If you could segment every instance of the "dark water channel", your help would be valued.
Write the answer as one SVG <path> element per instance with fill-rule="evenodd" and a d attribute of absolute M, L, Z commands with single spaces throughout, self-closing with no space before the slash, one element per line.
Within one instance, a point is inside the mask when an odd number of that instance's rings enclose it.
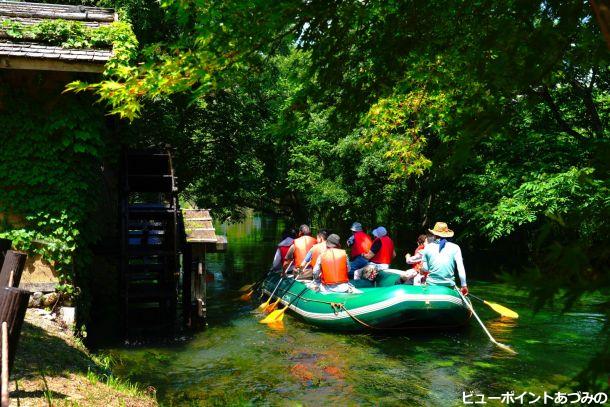
<path fill-rule="evenodd" d="M 281 221 L 255 216 L 240 224 L 218 226 L 229 238 L 229 250 L 226 254 L 208 255 L 208 269 L 214 272 L 215 280 L 209 287 L 209 328 L 173 345 L 119 348 L 109 350 L 119 361 L 117 372 L 120 376 L 157 389 L 160 403 L 167 406 L 199 405 L 280 405 L 284 406 L 361 405 L 453 406 L 462 404 L 462 392 L 498 396 L 509 391 L 540 394 L 558 390 L 581 390 L 570 379 L 584 368 L 596 351 L 604 319 L 593 307 L 603 298 L 590 298 L 563 316 L 556 310 L 546 309 L 534 314 L 526 294 L 517 292 L 511 286 L 480 281 L 471 277 L 469 283 L 474 294 L 503 304 L 519 312 L 521 317 L 516 321 L 504 321 L 482 305 L 477 306 L 480 315 L 497 339 L 514 347 L 520 353 L 514 356 L 497 349 L 488 340 L 474 320 L 468 328 L 452 332 L 409 332 L 391 335 L 365 334 L 348 335 L 319 331 L 299 321 L 291 315 L 286 317 L 284 330 L 273 330 L 258 322 L 260 315 L 254 312 L 252 304 L 239 302 L 237 288 L 252 280 L 268 267 L 282 227 Z M 500 401 L 487 400 L 488 405 L 502 405 Z"/>

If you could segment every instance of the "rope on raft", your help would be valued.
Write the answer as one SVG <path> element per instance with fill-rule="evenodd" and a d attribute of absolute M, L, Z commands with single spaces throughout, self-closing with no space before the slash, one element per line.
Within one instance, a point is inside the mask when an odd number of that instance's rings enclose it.
<path fill-rule="evenodd" d="M 359 323 L 367 328 L 374 330 L 381 330 L 385 331 L 390 330 L 404 330 L 400 327 L 379 327 L 368 324 L 349 312 L 349 310 L 345 307 L 344 303 L 330 303 L 336 315 L 342 310 L 355 321 Z"/>
<path fill-rule="evenodd" d="M 402 328 L 396 327 L 377 327 L 369 324 L 363 321 L 351 313 L 349 311 L 345 306 L 345 303 L 341 303 L 321 300 L 304 298 L 301 295 L 300 300 L 321 303 L 330 305 L 336 316 L 339 312 L 344 311 L 351 318 L 358 323 L 367 328 L 374 330 L 402 330 Z M 287 294 L 296 295 L 290 291 L 286 291 L 280 298 L 280 299 Z"/>
<path fill-rule="evenodd" d="M 314 302 L 326 304 L 330 305 L 336 316 L 339 312 L 343 311 L 351 318 L 355 321 L 363 326 L 372 330 L 381 330 L 385 331 L 392 330 L 399 330 L 401 331 L 405 329 L 401 327 L 379 327 L 371 325 L 363 321 L 351 313 L 349 311 L 345 306 L 345 303 L 327 301 L 315 299 L 309 299 L 302 296 L 298 299 L 307 302 Z M 283 301 L 283 297 L 287 294 L 295 295 L 292 291 L 287 291 L 279 298 Z"/>

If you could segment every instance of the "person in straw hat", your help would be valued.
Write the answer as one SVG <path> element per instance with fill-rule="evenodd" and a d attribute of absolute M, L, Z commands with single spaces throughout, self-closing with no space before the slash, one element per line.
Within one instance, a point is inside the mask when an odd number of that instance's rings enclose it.
<path fill-rule="evenodd" d="M 447 238 L 453 237 L 454 233 L 445 222 L 436 222 L 433 229 L 428 230 L 434 237 L 434 241 L 428 244 L 422 252 L 422 270 L 429 272 L 426 282 L 432 285 L 438 285 L 455 286 L 455 274 L 456 268 L 458 273 L 461 285 L 461 291 L 464 295 L 468 294 L 465 270 L 461 250 L 458 245 L 448 241 Z"/>

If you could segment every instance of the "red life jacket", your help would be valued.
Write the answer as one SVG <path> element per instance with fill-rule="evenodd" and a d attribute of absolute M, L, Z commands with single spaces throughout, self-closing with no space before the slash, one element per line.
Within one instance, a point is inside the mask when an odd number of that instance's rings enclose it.
<path fill-rule="evenodd" d="M 287 252 L 289 251 L 290 245 L 288 246 L 280 246 L 276 247 L 280 250 L 281 259 L 281 263 L 283 263 L 285 260 Z"/>
<path fill-rule="evenodd" d="M 352 259 L 362 254 L 368 253 L 372 244 L 372 241 L 368 234 L 362 231 L 358 231 L 354 233 L 354 243 L 351 250 L 351 257 Z"/>
<path fill-rule="evenodd" d="M 412 263 L 412 268 L 416 270 L 416 271 L 420 271 L 423 265 L 421 261 L 413 264 Z M 417 247 L 414 253 L 414 255 L 415 255 L 422 251 L 425 247 L 423 244 Z"/>
<path fill-rule="evenodd" d="M 326 250 L 326 242 L 316 243 L 312 248 L 312 254 L 310 262 L 310 266 L 313 268 L 317 262 L 317 260 L 322 253 Z"/>
<path fill-rule="evenodd" d="M 310 236 L 305 235 L 295 239 L 293 244 L 295 248 L 294 251 L 294 266 L 300 266 L 309 251 L 316 243 L 316 239 Z"/>
<path fill-rule="evenodd" d="M 346 283 L 349 281 L 347 265 L 347 256 L 345 250 L 333 248 L 328 248 L 321 256 L 321 282 L 325 284 L 335 284 Z"/>
<path fill-rule="evenodd" d="M 394 250 L 394 244 L 392 240 L 387 236 L 383 236 L 383 237 L 375 239 L 375 241 L 380 240 L 382 245 L 371 261 L 377 264 L 390 264 L 393 258 Z"/>

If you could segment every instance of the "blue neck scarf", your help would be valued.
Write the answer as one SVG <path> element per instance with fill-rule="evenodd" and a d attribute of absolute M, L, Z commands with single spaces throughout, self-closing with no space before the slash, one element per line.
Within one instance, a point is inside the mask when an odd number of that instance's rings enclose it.
<path fill-rule="evenodd" d="M 445 246 L 446 242 L 447 244 L 447 239 L 443 238 L 442 238 L 438 240 L 439 248 L 439 254 L 442 251 Z"/>

